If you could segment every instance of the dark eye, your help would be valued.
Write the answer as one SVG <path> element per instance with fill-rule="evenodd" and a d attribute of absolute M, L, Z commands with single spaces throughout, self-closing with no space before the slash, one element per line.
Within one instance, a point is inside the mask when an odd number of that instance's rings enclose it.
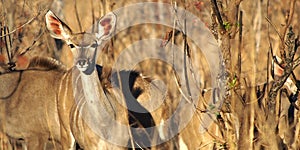
<path fill-rule="evenodd" d="M 70 44 L 68 45 L 70 48 L 74 48 L 76 46 L 74 44 Z"/>
<path fill-rule="evenodd" d="M 94 48 L 98 47 L 98 45 L 99 44 L 95 43 L 90 46 Z"/>

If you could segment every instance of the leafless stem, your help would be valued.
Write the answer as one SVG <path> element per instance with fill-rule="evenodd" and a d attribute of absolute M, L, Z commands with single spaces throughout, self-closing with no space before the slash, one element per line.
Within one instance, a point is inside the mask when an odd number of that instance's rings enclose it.
<path fill-rule="evenodd" d="M 286 17 L 286 24 L 284 28 L 283 29 L 282 35 L 286 35 L 287 31 L 290 26 L 293 16 L 295 7 L 295 4 L 296 0 L 291 0 L 290 2 L 289 13 Z M 285 45 L 284 40 L 285 42 L 285 37 L 283 37 L 283 39 L 281 43 L 280 50 L 280 54 L 283 61 L 284 63 L 285 61 L 285 53 L 286 55 L 285 49 Z"/>
<path fill-rule="evenodd" d="M 298 48 L 299 44 L 298 37 L 295 37 L 294 33 L 293 32 L 291 27 L 290 30 L 286 37 L 287 37 L 286 44 L 287 42 L 287 49 L 288 55 L 286 55 L 286 66 L 285 66 L 283 75 L 277 80 L 273 83 L 269 93 L 268 102 L 269 111 L 273 114 L 274 114 L 276 104 L 275 99 L 279 90 L 283 86 L 287 79 L 295 68 L 300 64 L 299 60 L 300 60 L 298 57 L 295 61 L 293 61 L 295 53 Z"/>
<path fill-rule="evenodd" d="M 82 32 L 82 28 L 81 23 L 79 17 L 77 6 L 77 2 L 78 1 L 74 0 L 74 4 L 76 17 L 77 21 L 79 25 L 80 32 Z"/>
<path fill-rule="evenodd" d="M 41 28 L 37 37 L 36 37 L 31 45 L 23 51 L 19 53 L 21 54 L 18 55 L 22 55 L 26 54 L 26 52 L 30 51 L 32 48 L 41 37 L 42 36 L 44 32 L 43 32 L 42 28 Z"/>
<path fill-rule="evenodd" d="M 289 26 L 290 26 L 293 16 L 295 7 L 295 4 L 296 0 L 290 0 L 292 1 L 288 4 L 290 4 L 289 13 L 287 17 L 286 25 L 284 29 L 283 35 L 285 35 Z"/>
<path fill-rule="evenodd" d="M 271 20 L 267 17 L 265 17 L 265 18 L 269 24 L 268 25 L 270 24 L 273 28 L 279 37 L 282 43 L 283 41 L 284 43 L 284 38 L 283 37 L 278 30 L 275 24 L 273 24 Z M 269 30 L 268 31 L 269 33 Z"/>
<path fill-rule="evenodd" d="M 8 38 L 4 37 L 4 41 L 6 46 L 7 58 L 8 56 L 9 63 L 12 63 L 12 56 L 10 48 L 11 50 L 11 43 L 10 42 L 12 41 L 9 40 L 8 42 L 7 39 Z M 3 32 L 4 30 L 4 34 L 6 34 L 6 32 L 9 32 L 9 28 L 8 27 L 4 27 Z M 10 39 L 10 35 L 9 38 Z"/>
<path fill-rule="evenodd" d="M 171 49 L 173 50 L 172 59 L 173 63 L 172 61 L 173 66 L 175 64 L 174 61 L 174 50 L 173 45 L 175 45 L 175 40 L 176 26 L 177 26 L 179 22 L 178 21 L 177 12 L 176 14 L 177 10 L 177 4 L 176 1 L 173 5 L 173 9 L 175 17 L 173 25 L 172 38 L 172 42 Z M 173 72 L 172 70 L 176 83 L 177 87 L 180 92 L 184 98 L 188 103 L 192 103 L 190 99 L 189 100 L 188 96 L 186 96 L 182 90 L 181 83 L 180 84 L 180 79 L 177 75 L 174 69 Z M 184 32 L 183 30 L 182 32 Z"/>
<path fill-rule="evenodd" d="M 16 28 L 10 32 L 0 36 L 1 37 L 7 36 L 10 35 L 19 30 L 25 26 L 29 24 L 40 15 L 40 12 L 38 12 L 38 14 L 29 20 L 27 22 Z"/>
<path fill-rule="evenodd" d="M 186 86 L 189 98 L 190 98 L 190 102 L 191 100 L 191 95 L 190 84 L 188 79 L 187 64 L 187 57 L 190 57 L 190 50 L 187 42 L 187 38 L 186 33 L 187 35 L 186 31 L 187 33 L 186 26 L 186 13 L 184 13 L 185 17 L 184 16 L 183 31 L 182 35 L 183 33 L 184 47 L 184 73 L 186 81 Z"/>
<path fill-rule="evenodd" d="M 3 30 L 2 23 L 0 21 L 0 37 L 3 33 L 4 35 Z M 0 39 L 0 43 L 2 44 L 4 41 L 2 36 Z M 0 54 L 2 54 L 3 50 L 1 45 L 0 47 Z"/>
<path fill-rule="evenodd" d="M 95 25 L 94 27 L 95 22 L 95 18 L 94 7 L 93 0 L 89 0 L 91 1 L 92 15 L 92 33 L 94 33 L 94 29 Z"/>
<path fill-rule="evenodd" d="M 217 17 L 217 19 L 221 27 L 222 32 L 225 32 L 226 30 L 224 25 L 223 20 L 221 16 L 221 14 L 218 7 L 217 2 L 216 0 L 211 0 L 211 2 L 213 10 Z"/>
<path fill-rule="evenodd" d="M 242 39 L 243 33 L 242 35 L 243 29 L 243 20 L 242 22 L 243 18 L 243 13 L 244 12 L 240 11 L 239 16 L 239 36 L 238 51 L 238 56 L 237 69 L 238 67 L 237 71 L 237 75 L 239 79 L 241 75 L 241 55 L 242 43 Z"/>

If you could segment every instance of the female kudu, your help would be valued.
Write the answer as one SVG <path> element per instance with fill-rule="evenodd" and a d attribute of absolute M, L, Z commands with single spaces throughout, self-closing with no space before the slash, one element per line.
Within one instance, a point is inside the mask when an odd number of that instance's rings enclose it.
<path fill-rule="evenodd" d="M 98 22 L 98 33 L 85 33 L 73 34 L 69 27 L 61 21 L 50 11 L 46 15 L 46 19 L 47 27 L 53 37 L 65 40 L 72 50 L 75 60 L 76 67 L 74 67 L 68 71 L 55 61 L 38 57 L 31 60 L 28 70 L 1 75 L 0 79 L 5 86 L 1 86 L 0 93 L 6 101 L 1 101 L 1 115 L 0 119 L 1 125 L 0 131 L 11 137 L 16 139 L 21 138 L 25 140 L 26 147 L 29 149 L 43 149 L 50 138 L 62 144 L 62 149 L 70 149 L 74 147 L 74 139 L 78 142 L 83 149 L 123 149 L 128 143 L 129 136 L 128 119 L 132 124 L 128 112 L 124 103 L 122 94 L 119 89 L 103 88 L 99 83 L 99 77 L 96 71 L 95 59 L 97 55 L 97 48 L 105 39 L 109 38 L 114 28 L 116 19 L 113 14 L 108 14 Z M 146 120 L 147 124 L 151 124 L 151 115 L 147 114 L 139 114 L 129 111 L 133 116 L 139 115 Z M 140 79 L 136 80 L 137 76 L 133 80 L 134 84 L 144 84 Z M 25 122 L 30 119 L 35 118 L 21 128 L 21 122 Z M 15 76 L 19 76 L 20 81 L 12 82 Z M 11 87 L 16 87 L 11 94 L 7 90 Z M 118 140 L 117 145 L 104 141 L 105 139 L 111 142 Z M 57 111 L 58 109 L 60 124 L 58 120 Z M 146 118 L 150 116 L 150 123 L 148 119 Z M 133 137 L 137 139 L 139 135 Z M 142 107 L 137 104 L 136 107 Z M 13 86 L 10 84 L 18 84 Z M 31 110 L 29 108 L 37 108 Z M 57 144 L 56 148 L 60 147 Z"/>
<path fill-rule="evenodd" d="M 115 15 L 110 13 L 105 16 L 97 23 L 97 33 L 73 33 L 69 27 L 50 11 L 46 15 L 46 23 L 52 37 L 64 40 L 70 47 L 74 57 L 74 64 L 76 67 L 71 68 L 62 78 L 59 90 L 58 99 L 58 111 L 61 124 L 61 141 L 63 143 L 63 149 L 71 149 L 74 145 L 74 140 L 76 140 L 83 149 L 123 149 L 127 144 L 129 139 L 128 120 L 128 114 L 122 93 L 117 89 L 104 89 L 100 84 L 95 63 L 97 55 L 97 47 L 102 44 L 103 41 L 109 38 L 114 30 L 116 19 Z"/>

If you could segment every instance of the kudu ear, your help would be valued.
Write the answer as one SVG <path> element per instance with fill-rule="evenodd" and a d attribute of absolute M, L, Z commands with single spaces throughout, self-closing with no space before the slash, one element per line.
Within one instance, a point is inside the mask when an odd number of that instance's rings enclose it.
<path fill-rule="evenodd" d="M 27 56 L 19 55 L 15 58 L 17 59 L 16 62 L 16 68 L 19 69 L 24 69 L 28 67 L 30 62 L 29 58 Z"/>
<path fill-rule="evenodd" d="M 4 54 L 0 54 L 0 64 L 5 64 L 6 62 L 6 58 Z"/>
<path fill-rule="evenodd" d="M 282 76 L 284 73 L 284 68 L 283 68 L 278 64 L 272 60 L 272 67 L 271 74 L 273 78 L 274 79 L 275 79 Z M 294 94 L 296 94 L 296 93 L 298 89 L 296 85 L 292 80 L 290 77 L 288 77 L 284 85 L 286 85 L 289 91 L 290 91 Z M 272 59 L 277 59 L 278 63 L 282 63 L 282 61 L 278 56 L 274 56 L 277 57 Z"/>
<path fill-rule="evenodd" d="M 116 23 L 116 15 L 110 12 L 110 13 L 107 14 L 100 19 L 98 23 L 98 32 L 96 36 L 97 36 L 98 40 L 105 40 L 109 38 L 111 36 L 115 29 Z"/>
<path fill-rule="evenodd" d="M 275 61 L 276 60 L 272 60 L 272 69 L 271 67 L 272 71 L 271 69 L 271 74 L 273 78 L 274 79 L 278 77 L 283 75 L 284 70 L 280 65 L 275 62 Z M 278 63 L 281 63 L 282 62 L 281 58 L 277 57 L 279 56 L 274 56 L 274 58 L 272 59 L 276 59 Z"/>
<path fill-rule="evenodd" d="M 50 34 L 53 38 L 65 40 L 69 39 L 72 32 L 70 28 L 62 21 L 51 11 L 49 10 L 46 14 L 45 16 L 46 20 L 46 24 L 47 28 L 50 32 Z"/>
<path fill-rule="evenodd" d="M 285 70 L 278 65 L 279 64 L 274 63 L 274 71 L 271 73 L 275 74 L 273 76 L 273 78 L 278 76 L 282 76 L 284 71 Z"/>

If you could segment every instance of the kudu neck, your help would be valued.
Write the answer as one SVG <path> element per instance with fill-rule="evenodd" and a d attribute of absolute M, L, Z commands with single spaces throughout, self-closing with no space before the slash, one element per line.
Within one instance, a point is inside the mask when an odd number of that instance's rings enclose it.
<path fill-rule="evenodd" d="M 96 67 L 92 73 L 88 75 L 82 72 L 80 72 L 81 80 L 82 84 L 82 88 L 85 100 L 90 102 L 102 100 L 105 98 L 103 89 L 101 85 L 98 76 L 98 72 L 97 74 Z"/>

